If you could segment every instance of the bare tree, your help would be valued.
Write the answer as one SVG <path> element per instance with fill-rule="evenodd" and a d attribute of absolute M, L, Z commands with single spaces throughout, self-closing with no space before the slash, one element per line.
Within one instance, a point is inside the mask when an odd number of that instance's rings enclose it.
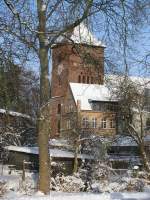
<path fill-rule="evenodd" d="M 5 109 L 10 111 L 11 110 L 22 113 L 30 115 L 32 115 L 32 117 L 36 117 L 39 103 L 39 79 L 37 75 L 31 70 L 24 69 L 24 68 L 14 64 L 13 61 L 8 60 L 11 58 L 7 57 L 3 58 L 0 55 L 0 83 L 1 81 L 0 88 L 0 97 L 1 95 L 0 104 L 0 108 Z"/>
<path fill-rule="evenodd" d="M 142 162 L 145 168 L 149 173 L 150 171 L 150 166 L 149 162 L 148 157 L 145 150 L 145 137 L 147 133 L 146 128 L 147 130 L 147 121 L 150 117 L 150 103 L 147 99 L 148 97 L 145 92 L 146 90 L 150 90 L 148 86 L 149 86 L 149 84 L 146 80 L 142 83 L 137 80 L 132 81 L 130 78 L 127 77 L 123 78 L 122 76 L 122 80 L 118 84 L 117 88 L 115 88 L 115 94 L 116 94 L 119 101 L 119 115 L 122 119 L 118 122 L 123 123 L 122 126 L 122 132 L 131 136 L 137 144 L 139 148 L 141 157 L 142 158 Z"/>
<path fill-rule="evenodd" d="M 49 129 L 46 125 L 48 125 L 48 120 L 46 120 L 45 111 L 44 107 L 50 97 L 49 78 L 49 56 L 50 48 L 55 42 L 58 37 L 67 31 L 73 28 L 81 23 L 89 14 L 90 9 L 92 5 L 92 0 L 80 2 L 73 1 L 72 3 L 65 1 L 53 1 L 55 2 L 38 0 L 36 3 L 32 2 L 32 3 L 24 1 L 20 4 L 6 0 L 4 2 L 7 7 L 11 12 L 10 16 L 11 18 L 8 23 L 4 23 L 4 20 L 6 20 L 6 15 L 1 18 L 1 29 L 3 26 L 3 31 L 8 32 L 8 35 L 13 37 L 30 49 L 34 50 L 34 51 L 38 56 L 40 63 L 40 104 L 41 108 L 39 112 L 38 128 L 39 136 L 39 167 L 40 165 L 39 174 L 40 179 L 39 184 L 39 189 L 45 193 L 49 193 L 49 178 L 50 174 L 49 169 L 49 150 L 48 146 L 49 134 L 50 134 Z M 60 16 L 62 20 L 58 23 Z M 26 12 L 29 8 L 30 12 Z M 66 12 L 68 8 L 69 12 Z M 21 14 L 23 10 L 23 15 Z M 54 21 L 55 17 L 57 19 Z M 59 19 L 56 17 L 59 16 Z M 59 24 L 59 26 L 56 25 Z"/>
<path fill-rule="evenodd" d="M 49 68 L 50 48 L 55 44 L 57 39 L 61 36 L 66 36 L 65 33 L 71 31 L 74 27 L 78 26 L 81 22 L 97 13 L 99 18 L 103 19 L 102 24 L 104 21 L 104 28 L 107 24 L 107 30 L 111 29 L 113 32 L 121 36 L 125 32 L 127 34 L 127 23 L 129 22 L 129 18 L 135 14 L 137 15 L 142 13 L 143 9 L 147 6 L 146 1 L 114 1 L 106 0 L 102 1 L 96 0 L 84 0 L 80 1 L 56 0 L 52 1 L 48 0 L 26 1 L 27 0 L 19 1 L 13 1 L 5 0 L 0 3 L 1 10 L 0 17 L 0 35 L 5 39 L 0 41 L 6 41 L 10 44 L 15 56 L 19 54 L 20 52 L 28 57 L 32 55 L 38 58 L 40 69 L 40 107 L 38 120 L 39 150 L 39 159 L 40 163 L 39 178 L 39 189 L 45 193 L 49 193 L 49 164 L 48 141 L 50 132 L 46 125 L 45 127 L 43 123 L 49 123 L 45 116 L 45 108 L 46 104 L 50 97 Z M 135 8 L 138 8 L 138 12 L 135 12 Z M 26 59 L 26 56 L 22 56 L 22 59 Z M 122 34 L 122 28 L 124 28 L 124 32 Z M 121 26 L 124 24 L 125 28 Z"/>

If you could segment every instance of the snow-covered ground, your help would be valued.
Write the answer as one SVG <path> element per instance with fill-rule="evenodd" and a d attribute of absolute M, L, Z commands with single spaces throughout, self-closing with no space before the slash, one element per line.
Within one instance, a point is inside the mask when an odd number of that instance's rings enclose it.
<path fill-rule="evenodd" d="M 19 193 L 11 192 L 10 193 L 6 195 L 1 199 L 4 200 L 150 200 L 150 193 L 112 193 L 108 194 L 108 193 L 97 194 L 87 193 L 68 193 L 56 192 L 52 192 L 48 195 L 46 196 L 38 192 L 31 196 L 24 195 Z"/>
<path fill-rule="evenodd" d="M 37 189 L 37 178 L 36 174 L 30 173 L 26 173 L 26 180 L 23 185 L 21 180 L 22 174 L 22 172 L 14 171 L 11 172 L 11 175 L 8 166 L 4 166 L 3 172 L 0 170 L 0 179 L 0 183 L 6 183 L 6 191 L 3 192 L 5 193 L 0 193 L 0 199 L 3 200 L 150 200 L 150 186 L 146 187 L 144 191 L 145 192 L 109 192 L 111 193 L 106 192 L 100 193 L 82 192 L 76 193 L 78 192 L 71 193 L 51 191 L 49 195 L 46 195 L 46 196 L 39 192 L 35 192 Z M 3 169 L 1 168 L 2 166 L 1 167 L 0 165 L 0 169 Z"/>

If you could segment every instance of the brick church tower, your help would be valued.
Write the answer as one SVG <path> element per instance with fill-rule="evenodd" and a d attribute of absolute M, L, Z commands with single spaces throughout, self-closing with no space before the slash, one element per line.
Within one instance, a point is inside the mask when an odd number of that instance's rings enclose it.
<path fill-rule="evenodd" d="M 61 105 L 65 100 L 69 86 L 70 82 L 76 83 L 97 84 L 103 84 L 104 74 L 104 50 L 105 46 L 93 36 L 85 26 L 82 23 L 80 26 L 76 27 L 73 31 L 66 34 L 66 38 L 60 38 L 58 42 L 53 46 L 52 51 L 52 68 L 51 91 L 52 112 L 51 127 L 51 136 L 59 135 L 60 120 L 59 112 L 60 114 Z"/>

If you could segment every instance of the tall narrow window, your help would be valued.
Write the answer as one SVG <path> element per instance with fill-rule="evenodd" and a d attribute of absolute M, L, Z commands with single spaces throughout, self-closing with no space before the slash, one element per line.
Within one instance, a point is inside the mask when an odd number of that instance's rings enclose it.
<path fill-rule="evenodd" d="M 78 83 L 81 83 L 81 76 L 79 74 L 78 79 Z"/>
<path fill-rule="evenodd" d="M 103 128 L 103 129 L 107 128 L 107 123 L 106 118 L 103 118 L 101 121 L 101 128 Z"/>
<path fill-rule="evenodd" d="M 69 112 L 72 112 L 73 110 L 73 105 L 71 103 L 69 106 Z"/>
<path fill-rule="evenodd" d="M 58 133 L 60 133 L 60 121 L 59 119 L 57 125 Z"/>
<path fill-rule="evenodd" d="M 86 117 L 85 116 L 82 120 L 82 127 L 84 128 L 88 128 L 89 124 L 88 118 Z"/>
<path fill-rule="evenodd" d="M 114 119 L 110 119 L 110 128 L 115 128 L 115 124 L 116 126 L 115 121 Z"/>
<path fill-rule="evenodd" d="M 60 114 L 61 112 L 61 104 L 58 104 L 57 113 Z"/>
<path fill-rule="evenodd" d="M 66 127 L 67 125 L 67 129 L 71 129 L 71 121 L 69 120 L 67 120 Z"/>
<path fill-rule="evenodd" d="M 89 76 L 87 76 L 87 82 L 89 85 Z"/>
<path fill-rule="evenodd" d="M 94 118 L 92 118 L 92 128 L 96 128 L 97 126 L 97 120 L 94 116 Z"/>
<path fill-rule="evenodd" d="M 82 82 L 85 83 L 85 76 L 82 77 Z"/>
<path fill-rule="evenodd" d="M 102 80 L 101 75 L 99 75 L 99 81 L 101 84 Z"/>
<path fill-rule="evenodd" d="M 59 75 L 58 79 L 58 83 L 60 87 L 61 85 L 61 79 Z"/>

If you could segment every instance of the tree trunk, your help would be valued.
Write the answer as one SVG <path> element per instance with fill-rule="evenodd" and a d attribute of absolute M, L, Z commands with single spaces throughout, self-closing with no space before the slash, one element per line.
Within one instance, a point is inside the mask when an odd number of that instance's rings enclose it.
<path fill-rule="evenodd" d="M 48 194 L 50 189 L 50 166 L 49 145 L 48 140 L 49 142 L 49 130 L 50 130 L 49 126 L 50 126 L 48 118 L 45 117 L 48 117 L 44 111 L 41 111 L 40 116 L 38 122 L 38 134 L 39 152 L 39 190 L 43 192 L 44 194 Z"/>
<path fill-rule="evenodd" d="M 49 114 L 47 103 L 49 99 L 50 95 L 49 81 L 48 77 L 49 75 L 48 54 L 49 49 L 46 42 L 47 41 L 46 30 L 46 5 L 44 5 L 44 1 L 40 0 L 37 0 L 37 6 L 39 25 L 39 32 L 38 36 L 39 42 L 39 49 L 40 69 L 40 107 L 38 123 L 38 132 L 39 152 L 39 190 L 46 194 L 48 194 L 50 189 L 50 166 L 49 145 L 49 133 L 50 135 L 49 129 L 50 131 L 49 125 L 50 127 L 49 120 Z"/>
<path fill-rule="evenodd" d="M 73 173 L 77 173 L 78 167 L 78 157 L 79 147 L 79 143 L 80 142 L 76 141 L 75 148 L 74 160 L 74 164 Z"/>
<path fill-rule="evenodd" d="M 147 156 L 145 150 L 144 145 L 142 142 L 140 145 L 140 153 L 143 161 L 144 167 L 149 174 L 150 172 L 150 167 Z"/>

